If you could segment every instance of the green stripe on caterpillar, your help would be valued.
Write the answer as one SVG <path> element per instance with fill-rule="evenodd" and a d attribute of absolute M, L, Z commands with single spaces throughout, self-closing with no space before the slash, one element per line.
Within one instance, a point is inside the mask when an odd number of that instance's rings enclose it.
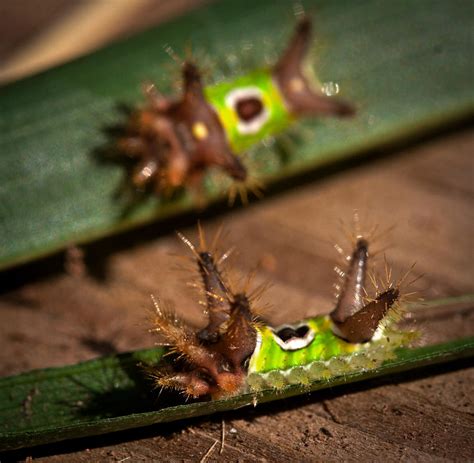
<path fill-rule="evenodd" d="M 334 310 L 328 315 L 312 317 L 295 324 L 273 327 L 260 321 L 255 311 L 254 302 L 258 289 L 253 293 L 235 291 L 221 269 L 221 264 L 227 255 L 220 256 L 207 248 L 202 233 L 199 248 L 180 234 L 181 239 L 191 250 L 199 271 L 208 322 L 205 328 L 196 330 L 188 326 L 171 311 L 163 308 L 160 302 L 153 298 L 155 309 L 152 331 L 159 332 L 172 352 L 184 359 L 184 363 L 151 365 L 145 368 L 157 387 L 173 389 L 191 397 L 209 396 L 213 398 L 227 397 L 244 392 L 255 392 L 270 388 L 278 389 L 290 384 L 305 384 L 350 372 L 375 368 L 394 356 L 396 348 L 409 344 L 417 336 L 414 332 L 400 329 L 395 325 L 401 297 L 400 290 L 401 281 L 394 283 L 389 282 L 372 297 L 368 297 L 366 287 L 367 266 L 369 258 L 368 241 L 361 237 L 357 238 L 352 254 L 347 258 L 348 268 L 342 275 L 342 286 Z"/>
<path fill-rule="evenodd" d="M 199 185 L 208 167 L 218 167 L 237 182 L 247 182 L 248 172 L 238 155 L 268 136 L 277 134 L 285 130 L 301 117 L 330 115 L 343 117 L 354 114 L 353 106 L 343 101 L 327 96 L 317 87 L 315 78 L 305 68 L 305 57 L 311 41 L 311 20 L 305 15 L 299 22 L 293 37 L 285 51 L 275 65 L 269 69 L 258 69 L 248 74 L 204 88 L 198 67 L 190 61 L 185 61 L 182 68 L 183 82 L 183 95 L 179 98 L 163 96 L 152 84 L 144 88 L 148 104 L 132 114 L 126 128 L 126 134 L 118 140 L 119 149 L 138 160 L 131 179 L 134 186 L 141 189 L 151 186 L 158 194 L 184 186 Z"/>

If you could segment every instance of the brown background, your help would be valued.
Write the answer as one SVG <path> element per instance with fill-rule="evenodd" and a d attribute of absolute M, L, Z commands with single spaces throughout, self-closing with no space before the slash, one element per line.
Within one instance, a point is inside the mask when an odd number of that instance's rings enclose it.
<path fill-rule="evenodd" d="M 331 310 L 336 253 L 331 245 L 335 240 L 345 245 L 340 220 L 350 226 L 355 208 L 359 210 L 363 229 L 377 223 L 381 229 L 395 228 L 376 242 L 375 248 L 387 248 L 386 255 L 398 276 L 417 261 L 415 275 L 425 274 L 414 286 L 425 299 L 473 293 L 473 161 L 474 133 L 469 123 L 361 159 L 348 168 L 332 168 L 309 175 L 292 184 L 266 194 L 265 200 L 221 214 L 209 213 L 202 223 L 209 237 L 222 225 L 228 232 L 223 245 L 236 245 L 238 251 L 231 264 L 243 275 L 258 264 L 257 281 L 270 281 L 273 285 L 263 299 L 274 307 L 269 316 L 276 324 Z M 9 457 L 57 461 L 199 461 L 221 433 L 224 420 L 227 438 L 222 455 L 216 446 L 208 461 L 346 461 L 367 460 L 404 461 L 473 460 L 474 370 L 464 362 L 394 377 L 387 380 L 346 387 L 216 416 L 22 451 Z M 74 258 L 76 250 L 1 275 L 0 314 L 0 375 L 10 375 L 31 369 L 77 362 L 98 356 L 153 345 L 154 339 L 147 334 L 146 313 L 151 292 L 175 301 L 178 311 L 191 322 L 202 322 L 194 293 L 186 285 L 188 274 L 175 270 L 176 258 L 169 254 L 187 252 L 171 231 L 176 227 L 194 240 L 196 236 L 194 218 L 185 218 L 179 223 L 152 226 L 84 247 L 85 269 Z M 0 56 L 14 58 L 17 51 L 31 46 L 40 31 L 53 27 L 72 11 L 66 2 L 48 0 L 40 3 L 55 14 L 30 18 L 26 12 L 33 1 L 19 3 L 9 11 L 18 25 L 2 32 L 12 45 L 6 48 L 3 38 Z M 425 344 L 474 334 L 474 311 L 468 306 L 436 311 L 424 310 L 418 318 Z M 160 16 L 160 9 L 147 6 L 146 15 L 139 9 L 129 17 L 130 28 L 121 23 L 122 31 L 111 34 L 107 40 L 136 29 Z"/>

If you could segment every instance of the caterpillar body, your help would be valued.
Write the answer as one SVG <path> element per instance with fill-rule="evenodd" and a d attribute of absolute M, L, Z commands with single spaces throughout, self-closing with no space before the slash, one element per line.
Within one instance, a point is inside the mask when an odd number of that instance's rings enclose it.
<path fill-rule="evenodd" d="M 119 150 L 138 160 L 132 175 L 132 183 L 140 189 L 150 186 L 158 193 L 190 185 L 199 185 L 205 172 L 210 166 L 219 168 L 236 181 L 246 183 L 249 173 L 238 155 L 267 136 L 276 134 L 286 129 L 297 119 L 302 117 L 324 115 L 347 116 L 354 113 L 352 105 L 338 99 L 326 96 L 317 86 L 315 78 L 306 71 L 304 59 L 311 40 L 311 20 L 305 16 L 297 25 L 295 33 L 286 50 L 276 64 L 270 69 L 261 69 L 225 82 L 204 88 L 198 67 L 190 61 L 185 61 L 182 68 L 183 82 L 183 95 L 179 98 L 163 96 L 152 84 L 144 89 L 148 104 L 132 114 L 126 128 L 126 134 L 119 139 Z"/>
<path fill-rule="evenodd" d="M 185 359 L 184 365 L 150 365 L 147 369 L 156 386 L 178 390 L 187 396 L 221 398 L 245 392 L 255 392 L 270 388 L 278 389 L 290 384 L 308 385 L 313 381 L 351 372 L 375 368 L 394 356 L 395 348 L 409 344 L 415 333 L 398 329 L 391 314 L 396 310 L 400 299 L 400 284 L 389 283 L 369 300 L 365 285 L 369 255 L 367 239 L 359 237 L 348 260 L 348 267 L 343 276 L 343 284 L 334 309 L 330 314 L 306 319 L 296 324 L 272 327 L 258 320 L 253 307 L 254 296 L 243 291 L 235 292 L 220 269 L 220 263 L 226 256 L 218 257 L 201 245 L 197 249 L 187 238 L 180 236 L 192 251 L 199 270 L 208 319 L 208 325 L 203 330 L 195 330 L 188 326 L 171 311 L 165 309 L 154 298 L 155 308 L 153 331 L 159 332 L 173 352 Z"/>

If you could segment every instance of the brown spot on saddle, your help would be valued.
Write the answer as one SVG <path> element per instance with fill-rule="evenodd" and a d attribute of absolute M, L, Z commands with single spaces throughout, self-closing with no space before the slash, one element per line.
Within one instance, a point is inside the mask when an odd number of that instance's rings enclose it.
<path fill-rule="evenodd" d="M 243 121 L 248 122 L 260 115 L 263 110 L 263 104 L 260 98 L 254 97 L 249 97 L 247 98 L 243 98 L 237 101 L 235 108 L 238 115 L 239 119 Z"/>

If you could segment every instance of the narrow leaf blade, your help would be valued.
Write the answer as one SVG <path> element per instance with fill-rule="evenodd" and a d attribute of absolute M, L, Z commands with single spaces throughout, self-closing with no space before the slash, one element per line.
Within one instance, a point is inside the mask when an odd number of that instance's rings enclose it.
<path fill-rule="evenodd" d="M 213 61 L 228 64 L 230 58 L 250 47 L 252 59 L 258 65 L 265 64 L 268 52 L 283 49 L 294 22 L 287 2 L 226 0 L 60 67 L 0 89 L 0 269 L 49 254 L 73 243 L 83 243 L 155 220 L 177 215 L 196 207 L 188 195 L 172 201 L 155 198 L 146 199 L 132 213 L 124 215 L 124 203 L 115 197 L 124 179 L 123 165 L 100 162 L 96 152 L 111 140 L 104 132 L 105 127 L 123 120 L 116 106 L 123 103 L 137 106 L 141 101 L 140 82 L 154 80 L 162 91 L 169 92 L 179 73 L 162 49 L 169 44 L 182 55 L 187 44 L 204 51 Z M 268 150 L 257 168 L 256 176 L 273 181 L 392 142 L 421 134 L 431 129 L 472 115 L 474 95 L 470 54 L 473 19 L 469 2 L 371 0 L 362 2 L 303 1 L 309 12 L 314 11 L 318 39 L 317 68 L 321 82 L 332 81 L 339 85 L 342 96 L 357 104 L 358 116 L 351 121 L 315 120 L 302 123 L 301 130 L 312 135 L 295 147 L 287 163 L 283 162 L 275 150 Z M 217 196 L 219 188 L 210 186 L 207 190 L 209 201 Z"/>

